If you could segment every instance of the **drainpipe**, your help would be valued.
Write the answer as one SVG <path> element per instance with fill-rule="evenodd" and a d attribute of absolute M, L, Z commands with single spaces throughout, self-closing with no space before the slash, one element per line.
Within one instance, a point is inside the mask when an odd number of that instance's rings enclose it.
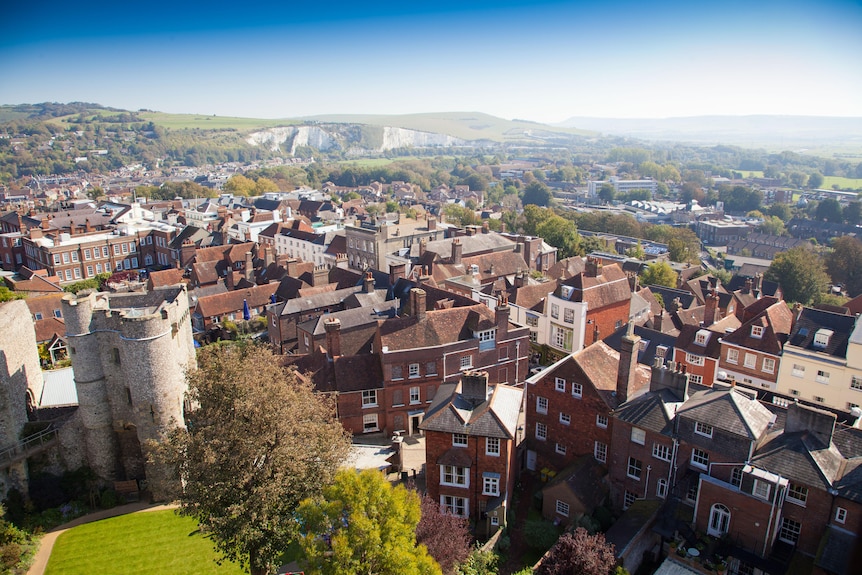
<path fill-rule="evenodd" d="M 769 542 L 772 525 L 773 516 L 775 512 L 776 505 L 778 497 L 778 493 L 781 486 L 782 477 L 778 474 L 778 479 L 773 497 L 771 509 L 768 523 L 766 531 L 764 544 L 763 549 L 761 556 L 765 556 L 767 546 Z"/>
<path fill-rule="evenodd" d="M 647 499 L 648 492 L 649 486 L 649 478 L 651 469 L 651 465 L 648 465 L 647 469 L 646 478 L 645 482 L 643 499 Z"/>

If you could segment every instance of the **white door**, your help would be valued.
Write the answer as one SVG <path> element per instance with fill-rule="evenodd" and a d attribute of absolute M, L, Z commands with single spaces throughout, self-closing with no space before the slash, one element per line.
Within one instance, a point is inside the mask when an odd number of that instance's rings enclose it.
<path fill-rule="evenodd" d="M 728 508 L 720 504 L 714 504 L 711 509 L 708 531 L 708 535 L 720 537 L 728 532 L 730 516 L 730 512 Z"/>
<path fill-rule="evenodd" d="M 528 470 L 532 471 L 536 471 L 537 459 L 537 453 L 531 450 L 527 450 L 527 454 L 526 465 Z"/>

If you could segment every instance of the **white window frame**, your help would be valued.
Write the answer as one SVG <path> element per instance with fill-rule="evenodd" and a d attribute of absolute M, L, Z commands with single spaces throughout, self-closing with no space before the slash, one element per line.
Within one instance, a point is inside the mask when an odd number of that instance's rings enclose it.
<path fill-rule="evenodd" d="M 779 532 L 778 540 L 792 545 L 796 545 L 800 537 L 801 533 L 802 523 L 787 517 L 783 517 Z"/>
<path fill-rule="evenodd" d="M 537 440 L 543 441 L 547 441 L 547 426 L 541 422 L 537 422 L 536 426 L 535 435 Z"/>
<path fill-rule="evenodd" d="M 440 505 L 442 509 L 451 514 L 461 517 L 467 517 L 469 513 L 469 499 L 467 498 L 450 495 L 440 495 Z"/>
<path fill-rule="evenodd" d="M 858 391 L 862 391 L 862 377 L 857 376 L 853 375 L 855 376 L 851 376 L 850 388 Z"/>
<path fill-rule="evenodd" d="M 602 442 L 596 441 L 594 443 L 594 458 L 598 461 L 602 463 L 607 463 L 607 444 Z"/>
<path fill-rule="evenodd" d="M 608 415 L 602 414 L 597 414 L 596 419 L 596 426 L 603 429 L 607 429 L 609 421 Z"/>
<path fill-rule="evenodd" d="M 635 494 L 625 490 L 623 506 L 623 510 L 627 510 L 630 506 L 634 504 L 637 499 L 637 497 Z"/>
<path fill-rule="evenodd" d="M 472 359 L 472 355 L 462 355 L 459 360 L 460 364 L 460 369 L 463 370 L 467 369 L 471 369 L 473 364 Z"/>
<path fill-rule="evenodd" d="M 695 366 L 703 366 L 705 362 L 704 356 L 702 356 L 686 352 L 686 363 Z"/>
<path fill-rule="evenodd" d="M 729 348 L 727 352 L 726 361 L 732 364 L 739 364 L 739 349 Z"/>
<path fill-rule="evenodd" d="M 416 386 L 409 388 L 409 400 L 411 405 L 417 404 L 421 402 L 420 387 Z"/>
<path fill-rule="evenodd" d="M 753 325 L 751 328 L 751 338 L 762 339 L 764 332 L 764 327 L 759 325 Z"/>
<path fill-rule="evenodd" d="M 570 512 L 570 508 L 569 504 L 565 502 L 560 500 L 556 500 L 555 507 L 555 512 L 561 516 L 568 517 Z"/>
<path fill-rule="evenodd" d="M 757 358 L 756 354 L 748 353 L 746 352 L 743 366 L 750 369 L 754 369 L 756 366 Z"/>
<path fill-rule="evenodd" d="M 568 426 L 571 422 L 571 415 L 566 413 L 560 412 L 559 416 L 559 420 L 561 424 Z"/>
<path fill-rule="evenodd" d="M 788 486 L 786 500 L 802 507 L 806 507 L 806 505 L 809 489 L 804 486 L 795 484 L 791 482 Z"/>
<path fill-rule="evenodd" d="M 457 433 L 453 433 L 452 438 L 452 445 L 455 447 L 468 447 L 468 438 L 467 434 Z"/>
<path fill-rule="evenodd" d="M 408 378 L 416 378 L 420 377 L 420 372 L 419 363 L 412 363 L 408 365 Z"/>
<path fill-rule="evenodd" d="M 701 469 L 707 469 L 709 465 L 709 453 L 703 450 L 697 448 L 693 448 L 691 454 L 691 466 Z"/>
<path fill-rule="evenodd" d="M 762 371 L 766 373 L 770 373 L 771 374 L 775 372 L 776 361 L 772 358 L 764 357 L 762 365 Z"/>
<path fill-rule="evenodd" d="M 672 455 L 670 446 L 658 443 L 654 443 L 652 453 L 653 457 L 666 462 L 670 462 Z"/>
<path fill-rule="evenodd" d="M 483 478 L 483 488 L 482 493 L 483 495 L 498 496 L 500 493 L 500 477 L 490 477 L 486 475 Z"/>
<path fill-rule="evenodd" d="M 363 415 L 363 432 L 367 433 L 379 431 L 378 413 L 373 413 Z"/>
<path fill-rule="evenodd" d="M 752 495 L 756 497 L 761 499 L 768 500 L 772 489 L 772 484 L 755 478 L 753 483 L 752 490 Z"/>
<path fill-rule="evenodd" d="M 562 455 L 566 455 L 567 451 L 567 447 L 566 446 L 559 443 L 555 443 L 555 449 L 556 453 Z"/>
<path fill-rule="evenodd" d="M 378 406 L 377 397 L 377 392 L 376 388 L 371 390 L 362 390 L 362 405 L 363 409 L 367 408 L 376 407 Z"/>
<path fill-rule="evenodd" d="M 464 488 L 469 488 L 469 483 L 470 475 L 468 467 L 461 467 L 450 465 L 440 465 L 440 484 L 446 486 Z"/>
<path fill-rule="evenodd" d="M 627 464 L 627 477 L 635 480 L 640 481 L 643 474 L 643 462 L 637 458 L 629 456 Z"/>
<path fill-rule="evenodd" d="M 800 364 L 793 364 L 792 368 L 791 375 L 802 378 L 805 374 L 805 366 Z"/>
<path fill-rule="evenodd" d="M 536 401 L 536 412 L 540 414 L 548 414 L 548 407 L 549 403 L 547 398 L 541 396 L 537 396 Z"/>
<path fill-rule="evenodd" d="M 573 382 L 572 385 L 572 396 L 579 399 L 582 398 L 583 392 L 583 388 L 582 384 Z"/>
<path fill-rule="evenodd" d="M 694 430 L 696 434 L 710 438 L 712 438 L 714 430 L 713 426 L 699 421 L 695 422 L 695 426 Z"/>
<path fill-rule="evenodd" d="M 663 478 L 658 478 L 656 486 L 656 496 L 662 499 L 666 498 L 668 490 L 668 484 L 667 479 Z"/>
<path fill-rule="evenodd" d="M 555 377 L 555 390 L 561 392 L 565 392 L 566 390 L 566 382 L 565 378 Z"/>
<path fill-rule="evenodd" d="M 500 438 L 494 437 L 486 437 L 486 450 L 485 452 L 487 456 L 498 457 L 500 456 Z"/>
<path fill-rule="evenodd" d="M 631 434 L 631 441 L 636 444 L 643 445 L 645 444 L 645 430 L 636 427 L 632 427 Z"/>
<path fill-rule="evenodd" d="M 846 524 L 847 513 L 847 509 L 841 507 L 837 507 L 835 515 L 835 522 L 842 524 Z"/>
<path fill-rule="evenodd" d="M 829 384 L 830 376 L 830 372 L 823 370 L 818 370 L 815 380 L 819 383 L 824 384 Z"/>

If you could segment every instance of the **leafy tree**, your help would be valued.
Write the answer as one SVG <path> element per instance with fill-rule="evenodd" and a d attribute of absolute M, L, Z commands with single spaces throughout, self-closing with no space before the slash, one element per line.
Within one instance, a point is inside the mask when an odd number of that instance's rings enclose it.
<path fill-rule="evenodd" d="M 817 189 L 821 188 L 824 182 L 824 176 L 818 172 L 815 172 L 809 175 L 808 182 L 808 187 L 812 189 Z"/>
<path fill-rule="evenodd" d="M 559 528 L 550 522 L 543 519 L 528 519 L 525 524 L 523 530 L 523 537 L 528 546 L 535 549 L 543 551 L 552 547 L 559 536 L 560 532 Z"/>
<path fill-rule="evenodd" d="M 482 551 L 479 549 L 474 549 L 465 562 L 458 566 L 457 575 L 497 575 L 497 565 L 499 561 L 499 556 L 492 551 Z"/>
<path fill-rule="evenodd" d="M 829 281 L 823 262 L 810 250 L 803 247 L 797 247 L 776 255 L 764 275 L 765 280 L 779 282 L 787 302 L 798 302 L 808 306 L 811 302 L 818 303 Z"/>
<path fill-rule="evenodd" d="M 645 259 L 645 252 L 640 241 L 638 241 L 637 245 L 630 248 L 626 250 L 625 254 L 626 256 L 636 258 L 641 260 Z"/>
<path fill-rule="evenodd" d="M 526 204 L 522 216 L 522 221 L 520 227 L 524 234 L 533 236 L 537 235 L 541 225 L 555 216 L 553 210 L 539 206 L 535 204 Z"/>
<path fill-rule="evenodd" d="M 533 204 L 537 206 L 541 206 L 545 207 L 550 205 L 552 201 L 552 195 L 547 185 L 539 181 L 535 181 L 525 187 L 522 198 L 523 205 Z"/>
<path fill-rule="evenodd" d="M 673 288 L 677 288 L 677 274 L 667 261 L 658 261 L 650 264 L 643 270 L 640 276 L 640 283 L 645 286 L 654 285 L 658 285 Z"/>
<path fill-rule="evenodd" d="M 772 216 L 780 218 L 785 223 L 789 221 L 792 217 L 792 212 L 790 208 L 787 204 L 779 203 L 774 203 L 767 209 L 766 214 Z"/>
<path fill-rule="evenodd" d="M 840 222 L 844 221 L 842 208 L 838 200 L 831 198 L 827 198 L 818 203 L 816 210 L 816 218 L 819 220 L 825 220 L 829 222 Z"/>
<path fill-rule="evenodd" d="M 762 200 L 762 193 L 758 190 L 741 186 L 735 186 L 729 189 L 725 188 L 719 191 L 719 198 L 724 204 L 725 211 L 730 212 L 747 213 L 747 212 L 760 209 Z"/>
<path fill-rule="evenodd" d="M 421 501 L 421 518 L 416 528 L 416 539 L 418 544 L 425 545 L 429 553 L 438 563 L 444 573 L 448 574 L 453 572 L 457 564 L 462 562 L 470 555 L 472 538 L 470 534 L 467 521 L 463 518 L 441 510 L 439 503 L 426 494 Z"/>
<path fill-rule="evenodd" d="M 196 408 L 187 414 L 188 430 L 176 428 L 156 455 L 177 467 L 183 488 L 179 495 L 180 513 L 197 519 L 225 558 L 248 566 L 252 575 L 270 572 L 288 545 L 299 538 L 299 529 L 292 515 L 301 501 L 320 492 L 321 488 L 331 482 L 337 469 L 348 454 L 350 443 L 345 430 L 336 419 L 334 405 L 330 400 L 314 394 L 310 385 L 282 367 L 271 351 L 263 346 L 243 342 L 208 346 L 198 351 L 198 368 L 188 374 L 189 398 Z"/>
<path fill-rule="evenodd" d="M 0 285 L 0 302 L 5 302 L 14 300 L 19 299 L 23 299 L 26 297 L 24 293 L 14 291 L 3 285 Z"/>
<path fill-rule="evenodd" d="M 456 204 L 448 204 L 443 208 L 443 212 L 448 222 L 456 224 L 462 227 L 469 225 L 475 225 L 480 223 L 480 218 L 476 215 L 474 211 Z"/>
<path fill-rule="evenodd" d="M 600 188 L 597 194 L 599 199 L 605 204 L 613 202 L 616 195 L 616 190 L 612 184 L 608 183 L 604 183 Z"/>
<path fill-rule="evenodd" d="M 778 236 L 785 235 L 787 232 L 783 221 L 778 216 L 765 216 L 762 222 L 758 227 L 758 230 L 762 233 Z"/>
<path fill-rule="evenodd" d="M 580 575 L 610 575 L 615 568 L 616 564 L 613 545 L 607 543 L 603 534 L 589 535 L 585 529 L 577 528 L 574 532 L 564 534 L 551 549 L 536 571 L 536 575 L 567 575 L 576 573 Z"/>
<path fill-rule="evenodd" d="M 420 519 L 420 500 L 418 494 L 400 485 L 393 487 L 377 470 L 342 470 L 336 475 L 334 484 L 324 487 L 322 495 L 302 502 L 295 515 L 303 533 L 300 543 L 304 556 L 302 562 L 306 571 L 323 575 L 345 575 L 359 573 L 382 575 L 413 575 L 441 573 L 440 567 L 429 554 L 426 547 L 416 543 L 416 529 Z"/>
<path fill-rule="evenodd" d="M 580 236 L 573 222 L 557 215 L 553 215 L 538 226 L 537 234 L 545 240 L 549 244 L 558 248 L 560 258 L 566 258 L 579 254 L 580 244 Z"/>
<path fill-rule="evenodd" d="M 859 225 L 862 220 L 862 202 L 858 201 L 850 201 L 843 210 L 843 216 L 847 224 L 853 226 Z"/>
<path fill-rule="evenodd" d="M 826 258 L 826 269 L 834 284 L 843 284 L 850 296 L 854 297 L 862 293 L 862 241 L 852 236 L 842 236 L 833 240 L 832 251 Z"/>

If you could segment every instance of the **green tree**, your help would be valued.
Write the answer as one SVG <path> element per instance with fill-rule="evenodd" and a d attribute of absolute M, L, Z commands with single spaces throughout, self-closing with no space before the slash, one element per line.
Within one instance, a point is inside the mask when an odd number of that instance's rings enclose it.
<path fill-rule="evenodd" d="M 304 556 L 302 560 L 303 567 L 307 573 L 323 575 L 349 575 L 361 573 L 380 575 L 402 575 L 441 574 L 440 567 L 429 554 L 425 545 L 417 545 L 415 531 L 420 519 L 420 499 L 418 494 L 400 485 L 393 487 L 377 470 L 343 470 L 336 475 L 334 483 L 324 488 L 321 496 L 304 500 L 295 514 L 303 534 L 300 542 Z"/>
<path fill-rule="evenodd" d="M 862 293 L 862 241 L 852 236 L 841 236 L 832 241 L 832 251 L 826 256 L 826 269 L 834 284 L 843 284 L 849 295 L 854 297 Z"/>
<path fill-rule="evenodd" d="M 549 206 L 552 202 L 552 195 L 547 185 L 539 181 L 535 181 L 525 187 L 522 198 L 522 202 L 524 206 L 531 204 L 544 207 Z"/>
<path fill-rule="evenodd" d="M 767 215 L 774 216 L 779 218 L 785 223 L 789 221 L 792 217 L 792 212 L 790 208 L 787 204 L 779 203 L 775 203 L 770 206 L 766 212 Z"/>
<path fill-rule="evenodd" d="M 831 198 L 826 198 L 817 205 L 816 212 L 816 218 L 821 221 L 824 220 L 835 223 L 843 222 L 844 218 L 842 208 L 838 200 Z"/>
<path fill-rule="evenodd" d="M 859 225 L 862 220 L 862 202 L 858 201 L 850 201 L 843 210 L 843 216 L 847 224 L 853 226 Z"/>
<path fill-rule="evenodd" d="M 176 466 L 182 481 L 182 491 L 179 495 L 180 513 L 197 519 L 224 557 L 248 567 L 252 575 L 262 575 L 271 571 L 285 549 L 300 536 L 293 514 L 301 501 L 320 492 L 332 479 L 349 452 L 350 441 L 342 425 L 336 420 L 334 402 L 313 393 L 311 385 L 284 368 L 269 349 L 259 345 L 243 343 L 206 346 L 198 352 L 198 368 L 188 374 L 189 400 L 197 407 L 187 414 L 188 429 L 175 429 L 157 455 Z"/>
<path fill-rule="evenodd" d="M 613 202 L 616 195 L 616 190 L 612 184 L 608 183 L 604 183 L 600 188 L 597 194 L 599 199 L 606 204 Z"/>
<path fill-rule="evenodd" d="M 824 180 L 824 176 L 818 172 L 815 172 L 809 175 L 808 182 L 807 181 L 809 189 L 818 189 L 822 187 Z"/>
<path fill-rule="evenodd" d="M 668 262 L 664 261 L 650 263 L 641 273 L 640 278 L 640 283 L 645 286 L 654 285 L 664 286 L 672 288 L 677 288 L 677 274 Z"/>
<path fill-rule="evenodd" d="M 625 255 L 629 257 L 638 258 L 636 259 L 644 260 L 646 256 L 643 248 L 640 241 L 638 241 L 637 245 L 633 247 L 626 250 Z"/>
<path fill-rule="evenodd" d="M 768 234 L 776 236 L 781 236 L 787 234 L 784 222 L 779 217 L 773 216 L 765 216 L 762 222 L 758 227 L 758 230 L 762 233 Z"/>
<path fill-rule="evenodd" d="M 492 551 L 483 551 L 475 548 L 466 561 L 459 566 L 457 572 L 458 575 L 497 575 L 497 565 L 499 561 L 499 556 Z"/>
<path fill-rule="evenodd" d="M 797 302 L 807 305 L 813 302 L 818 303 L 829 281 L 823 262 L 810 250 L 803 247 L 797 247 L 787 251 L 777 254 L 764 275 L 765 279 L 780 283 L 785 299 L 789 302 Z"/>
<path fill-rule="evenodd" d="M 556 215 L 551 209 L 540 207 L 535 204 L 526 204 L 522 215 L 522 219 L 520 227 L 524 234 L 533 236 L 537 235 L 540 226 Z"/>
<path fill-rule="evenodd" d="M 545 240 L 549 244 L 559 249 L 559 257 L 564 258 L 570 257 L 578 254 L 580 249 L 580 237 L 575 226 L 574 222 L 557 215 L 553 215 L 538 226 L 537 234 Z"/>
<path fill-rule="evenodd" d="M 14 300 L 19 299 L 23 299 L 26 297 L 24 293 L 14 291 L 3 285 L 0 285 L 0 302 L 5 302 Z"/>

